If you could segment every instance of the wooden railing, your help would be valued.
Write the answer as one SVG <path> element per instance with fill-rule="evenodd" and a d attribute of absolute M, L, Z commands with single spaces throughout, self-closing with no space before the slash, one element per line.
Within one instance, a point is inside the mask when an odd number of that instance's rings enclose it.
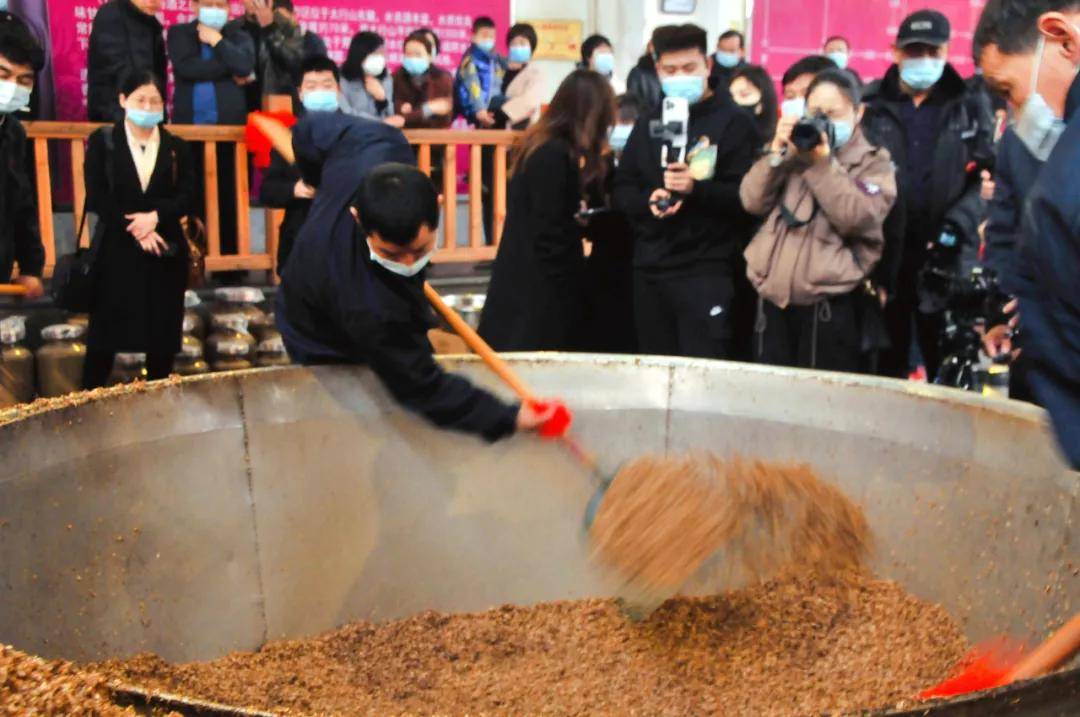
<path fill-rule="evenodd" d="M 483 226 L 482 188 L 482 147 L 493 146 L 493 233 L 497 241 L 505 221 L 508 150 L 516 138 L 516 133 L 500 131 L 411 130 L 404 132 L 410 144 L 417 146 L 419 168 L 431 176 L 433 147 L 443 147 L 442 193 L 444 197 L 441 239 L 435 262 L 473 262 L 493 259 L 497 246 L 486 244 Z M 208 252 L 206 263 L 207 273 L 238 270 L 267 271 L 273 278 L 276 274 L 277 238 L 283 211 L 266 209 L 264 252 L 255 253 L 251 251 L 250 196 L 248 176 L 248 154 L 242 126 L 169 125 L 167 130 L 186 140 L 203 143 L 205 208 Z M 79 226 L 85 198 L 85 141 L 101 124 L 40 121 L 26 123 L 27 134 L 33 144 L 39 224 L 46 255 L 46 276 L 50 276 L 56 261 L 56 234 L 53 216 L 52 176 L 49 155 L 49 141 L 67 145 L 70 166 L 75 227 Z M 234 145 L 236 168 L 234 189 L 237 213 L 237 253 L 221 254 L 221 231 L 219 216 L 217 146 L 220 142 Z M 467 245 L 458 246 L 459 229 L 457 225 L 457 151 L 459 146 L 468 146 L 468 210 Z M 89 244 L 89 228 L 84 228 L 79 240 L 81 247 Z"/>

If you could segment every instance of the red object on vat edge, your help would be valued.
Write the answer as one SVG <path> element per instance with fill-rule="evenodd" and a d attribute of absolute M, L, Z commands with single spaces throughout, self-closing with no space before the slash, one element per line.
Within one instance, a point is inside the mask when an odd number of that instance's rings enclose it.
<path fill-rule="evenodd" d="M 1004 637 L 999 637 L 981 643 L 972 649 L 954 669 L 951 676 L 938 685 L 919 693 L 918 697 L 922 700 L 954 697 L 1007 685 L 1013 669 L 1021 660 L 1026 649 L 1023 644 Z"/>

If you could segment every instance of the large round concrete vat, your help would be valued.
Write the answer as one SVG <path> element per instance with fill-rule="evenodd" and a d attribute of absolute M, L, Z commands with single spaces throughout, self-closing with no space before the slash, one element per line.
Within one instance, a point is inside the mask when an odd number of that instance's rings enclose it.
<path fill-rule="evenodd" d="M 0 641 L 43 656 L 85 660 L 151 651 L 176 661 L 207 660 L 233 650 L 254 650 L 268 639 L 310 635 L 356 619 L 388 620 L 424 610 L 471 611 L 502 604 L 610 595 L 610 586 L 588 560 L 581 515 L 594 486 L 562 448 L 524 436 L 492 446 L 466 436 L 435 430 L 396 407 L 372 375 L 361 368 L 327 367 L 244 373 L 171 385 L 38 414 L 0 427 Z M 1038 641 L 1080 608 L 1080 477 L 1062 465 L 1040 411 L 1027 406 L 889 381 L 700 361 L 582 356 L 518 356 L 511 362 L 539 394 L 566 396 L 577 410 L 577 432 L 608 467 L 641 453 L 696 449 L 809 462 L 864 506 L 877 538 L 875 570 L 920 596 L 944 604 L 975 640 L 1002 633 Z M 943 713 L 994 714 L 993 705 L 1018 705 L 1030 714 L 1077 714 L 1080 709 L 1080 669 L 992 696 L 936 708 Z M 448 366 L 500 391 L 482 366 L 469 360 L 451 360 Z M 697 593 L 725 588 L 702 577 L 690 587 Z"/>

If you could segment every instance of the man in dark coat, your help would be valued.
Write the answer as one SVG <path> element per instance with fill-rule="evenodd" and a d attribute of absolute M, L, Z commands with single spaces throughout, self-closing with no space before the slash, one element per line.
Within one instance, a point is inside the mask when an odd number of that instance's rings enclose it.
<path fill-rule="evenodd" d="M 894 51 L 895 63 L 881 81 L 868 85 L 864 100 L 866 111 L 861 125 L 872 143 L 888 149 L 898 170 L 899 197 L 886 225 L 886 253 L 874 276 L 887 299 L 886 316 L 892 347 L 882 358 L 881 371 L 887 375 L 906 378 L 913 367 L 909 366 L 913 322 L 929 378 L 933 379 L 940 364 L 940 336 L 943 325 L 944 300 L 940 294 L 920 288 L 921 277 L 928 266 L 943 272 L 960 272 L 960 255 L 979 245 L 978 228 L 986 209 L 980 193 L 979 163 L 992 156 L 993 118 L 984 97 L 970 95 L 963 79 L 947 61 L 951 29 L 947 18 L 936 11 L 916 11 L 901 23 Z"/>
<path fill-rule="evenodd" d="M 730 30 L 721 34 L 717 42 L 716 50 L 713 55 L 713 64 L 709 78 L 709 86 L 715 91 L 725 91 L 729 86 L 734 73 L 748 64 L 745 59 L 745 37 L 740 31 Z"/>
<path fill-rule="evenodd" d="M 1042 163 L 1035 158 L 1015 133 L 1014 128 L 1008 128 L 998 143 L 996 164 L 993 171 L 994 192 L 989 204 L 984 232 L 985 242 L 985 264 L 994 271 L 999 280 L 1002 290 L 1014 296 L 1019 288 L 1016 275 L 1019 265 L 1018 248 L 1026 199 L 1042 168 Z M 989 328 L 984 339 L 984 346 L 991 357 L 1014 353 L 1010 368 L 1009 398 L 1036 403 L 1037 399 L 1031 391 L 1027 377 L 1030 366 L 1030 354 L 1022 350 L 1022 340 L 1013 336 L 1012 326 L 1004 325 Z"/>
<path fill-rule="evenodd" d="M 685 157 L 679 157 L 669 141 L 652 135 L 651 128 L 662 117 L 662 108 L 644 113 L 632 131 L 615 176 L 614 200 L 634 228 L 634 302 L 639 350 L 648 354 L 713 358 L 730 358 L 732 333 L 733 266 L 754 224 L 739 200 L 739 186 L 761 144 L 753 117 L 736 106 L 728 93 L 715 94 L 706 87 L 710 64 L 704 30 L 692 25 L 659 27 L 652 37 L 658 57 L 657 68 L 666 96 L 685 98 L 690 106 Z"/>
<path fill-rule="evenodd" d="M 19 275 L 15 282 L 25 286 L 31 299 L 43 294 L 41 278 L 45 256 L 38 229 L 34 189 L 26 172 L 27 141 L 25 131 L 15 114 L 27 106 L 34 86 L 35 74 L 44 66 L 44 53 L 24 24 L 8 21 L 0 23 L 0 218 L 0 280 L 10 283 L 15 263 L 19 265 Z"/>
<path fill-rule="evenodd" d="M 260 200 L 266 206 L 285 210 L 285 215 L 279 229 L 279 237 L 277 253 L 277 268 L 279 275 L 283 272 L 295 241 L 309 213 L 316 191 L 315 187 L 305 181 L 296 165 L 291 164 L 275 151 L 271 155 L 271 164 L 264 176 L 260 192 Z M 340 112 L 336 104 L 324 105 L 319 103 L 329 97 L 337 97 L 339 92 L 340 70 L 334 61 L 326 57 L 311 57 L 304 62 L 299 90 L 299 95 L 305 114 L 309 112 Z"/>
<path fill-rule="evenodd" d="M 438 198 L 429 180 L 412 166 L 413 153 L 400 131 L 378 122 L 327 112 L 314 112 L 300 122 L 294 135 L 294 148 L 303 177 L 320 189 L 290 258 L 277 299 L 277 320 L 292 359 L 307 365 L 342 363 L 368 364 L 399 403 L 441 427 L 471 432 L 491 441 L 511 435 L 515 430 L 537 428 L 551 417 L 551 411 L 509 404 L 438 367 L 426 332 L 434 325 L 432 313 L 423 296 L 424 269 L 435 247 L 439 215 Z"/>
<path fill-rule="evenodd" d="M 162 26 L 154 15 L 162 9 L 162 0 L 110 0 L 99 8 L 92 24 L 88 53 L 88 120 L 98 122 L 114 122 L 123 119 L 124 113 L 117 100 L 121 80 L 126 72 L 138 70 L 150 70 L 164 83 L 166 77 L 167 59 Z"/>
<path fill-rule="evenodd" d="M 288 95 L 292 97 L 294 112 L 299 110 L 299 100 L 296 89 L 299 83 L 303 62 L 310 57 L 327 57 L 327 47 L 318 35 L 301 27 L 294 14 L 293 0 L 248 0 L 249 11 L 259 26 L 259 41 L 256 48 L 257 56 L 256 71 L 258 76 L 257 80 L 263 97 L 270 95 Z"/>
<path fill-rule="evenodd" d="M 1011 274 L 1025 336 L 1025 349 L 1031 361 L 1029 381 L 1037 397 L 1050 413 L 1062 449 L 1073 467 L 1080 469 L 1080 280 L 1080 195 L 1075 191 L 1080 174 L 1080 77 L 1080 0 L 991 0 L 984 9 L 974 37 L 974 55 L 989 85 L 1007 98 L 1017 114 L 1016 135 L 1037 160 L 1046 160 L 1026 202 L 1016 271 Z"/>
<path fill-rule="evenodd" d="M 191 22 L 169 27 L 167 44 L 175 75 L 174 106 L 174 121 L 181 124 L 212 125 L 243 125 L 247 115 L 246 97 L 241 83 L 254 71 L 255 61 L 254 45 L 238 21 L 228 22 L 228 0 L 193 0 L 192 7 L 197 18 Z M 219 228 L 220 246 L 222 255 L 234 254 L 237 249 L 237 223 L 235 187 L 236 164 L 233 144 L 217 143 Z M 202 143 L 193 147 L 196 177 L 204 176 Z"/>

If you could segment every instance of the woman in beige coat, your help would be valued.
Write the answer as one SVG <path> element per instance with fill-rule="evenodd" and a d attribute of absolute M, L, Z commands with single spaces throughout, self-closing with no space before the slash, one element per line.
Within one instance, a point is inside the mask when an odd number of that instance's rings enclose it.
<path fill-rule="evenodd" d="M 884 246 L 883 226 L 897 195 L 895 169 L 888 152 L 869 143 L 859 126 L 862 115 L 859 90 L 848 74 L 829 70 L 818 75 L 807 92 L 807 116 L 827 121 L 828 131 L 807 132 L 805 124 L 796 129 L 798 118 L 782 118 L 769 153 L 757 162 L 743 180 L 740 195 L 747 212 L 766 219 L 745 252 L 748 277 L 760 296 L 754 351 L 757 360 L 767 364 L 856 372 L 862 367 L 862 313 L 875 310 L 869 298 L 871 273 L 881 258 Z"/>

